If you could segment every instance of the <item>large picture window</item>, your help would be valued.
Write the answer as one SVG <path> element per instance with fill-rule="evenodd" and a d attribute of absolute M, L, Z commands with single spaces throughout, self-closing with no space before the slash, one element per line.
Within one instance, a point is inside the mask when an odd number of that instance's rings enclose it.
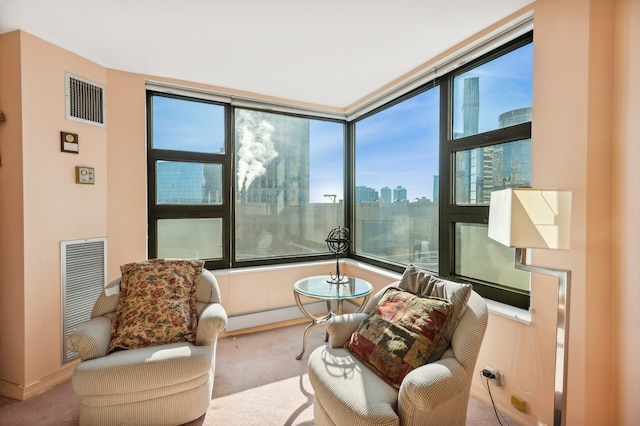
<path fill-rule="evenodd" d="M 437 272 L 438 264 L 439 118 L 439 88 L 437 86 L 402 100 L 355 123 L 355 193 L 354 216 L 355 229 L 353 250 L 355 254 L 391 263 L 404 265 L 412 263 Z"/>
<path fill-rule="evenodd" d="M 196 258 L 206 260 L 208 268 L 228 266 L 230 249 L 228 242 L 230 233 L 230 187 L 227 175 L 230 170 L 229 142 L 225 124 L 229 109 L 225 105 L 200 99 L 174 96 L 150 91 L 147 96 L 148 114 L 148 160 L 149 180 L 148 184 L 149 238 L 149 257 L 184 258 Z"/>
<path fill-rule="evenodd" d="M 533 48 L 530 34 L 453 73 L 442 81 L 442 106 L 449 111 L 447 125 L 440 131 L 442 187 L 441 244 L 440 275 L 473 282 L 475 288 L 481 295 L 525 309 L 529 307 L 529 273 L 513 269 L 513 250 L 503 246 L 487 237 L 487 224 L 491 192 L 507 188 L 531 186 L 531 136 Z"/>
<path fill-rule="evenodd" d="M 149 257 L 184 257 L 204 259 L 209 269 L 332 258 L 325 241 L 328 231 L 340 225 L 351 229 L 351 246 L 347 256 L 399 272 L 412 263 L 449 279 L 470 282 L 482 296 L 527 309 L 529 305 L 529 273 L 513 269 L 513 251 L 487 238 L 487 225 L 490 197 L 493 190 L 531 186 L 531 134 L 533 51 L 532 33 L 528 33 L 489 53 L 427 83 L 351 121 L 331 119 L 233 105 L 232 99 L 192 97 L 153 91 L 148 91 L 148 165 Z"/>
<path fill-rule="evenodd" d="M 233 107 L 211 101 L 150 91 L 148 95 L 149 245 L 149 257 L 179 257 L 204 259 L 208 268 L 227 268 L 237 264 L 243 265 L 273 263 L 330 256 L 325 240 L 329 231 L 338 226 L 345 226 L 344 200 L 345 150 L 345 122 L 334 121 Z"/>
<path fill-rule="evenodd" d="M 235 188 L 235 257 L 237 261 L 261 260 L 279 258 L 304 257 L 328 252 L 325 240 L 329 231 L 339 225 L 344 226 L 344 124 L 342 123 L 238 108 L 235 112 L 236 183 Z"/>

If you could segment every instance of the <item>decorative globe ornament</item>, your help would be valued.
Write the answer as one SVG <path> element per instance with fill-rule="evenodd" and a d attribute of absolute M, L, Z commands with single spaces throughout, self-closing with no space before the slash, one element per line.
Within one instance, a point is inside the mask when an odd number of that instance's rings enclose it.
<path fill-rule="evenodd" d="M 349 228 L 344 228 L 339 226 L 339 227 L 332 229 L 329 233 L 325 241 L 330 252 L 336 254 L 336 275 L 334 276 L 330 273 L 331 278 L 326 281 L 337 284 L 341 283 L 345 283 L 349 281 L 346 276 L 340 274 L 339 261 L 339 256 L 348 251 L 350 240 Z"/>

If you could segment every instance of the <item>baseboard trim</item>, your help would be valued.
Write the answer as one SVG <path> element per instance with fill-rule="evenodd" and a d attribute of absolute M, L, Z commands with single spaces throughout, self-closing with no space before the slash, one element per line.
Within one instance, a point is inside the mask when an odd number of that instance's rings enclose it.
<path fill-rule="evenodd" d="M 28 385 L 22 385 L 1 380 L 0 381 L 0 395 L 10 398 L 23 401 L 46 392 L 57 385 L 66 381 L 71 378 L 76 365 L 80 361 L 74 361 L 67 364 L 54 373 Z"/>
<path fill-rule="evenodd" d="M 296 304 L 294 305 L 281 308 L 233 316 L 229 317 L 225 332 L 234 332 L 240 330 L 264 326 L 270 324 L 279 323 L 307 318 L 301 312 Z M 310 314 L 316 316 L 321 316 L 327 314 L 327 308 L 325 300 L 311 303 L 303 304 Z M 343 308 L 345 312 L 356 312 L 357 306 L 352 301 L 346 301 Z"/>

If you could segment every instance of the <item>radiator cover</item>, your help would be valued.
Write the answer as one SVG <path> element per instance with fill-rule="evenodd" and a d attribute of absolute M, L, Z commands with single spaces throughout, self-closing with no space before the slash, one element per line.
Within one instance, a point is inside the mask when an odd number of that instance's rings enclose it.
<path fill-rule="evenodd" d="M 61 242 L 61 267 L 62 307 L 62 362 L 66 363 L 78 357 L 78 353 L 66 351 L 64 341 L 72 330 L 82 323 L 90 319 L 91 312 L 96 300 L 106 285 L 107 275 L 107 266 L 106 257 L 107 241 L 105 237 Z"/>

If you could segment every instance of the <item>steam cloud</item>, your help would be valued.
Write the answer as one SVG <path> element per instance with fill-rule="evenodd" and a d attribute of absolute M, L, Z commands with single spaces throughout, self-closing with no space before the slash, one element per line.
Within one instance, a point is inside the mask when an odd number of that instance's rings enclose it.
<path fill-rule="evenodd" d="M 279 155 L 274 147 L 272 140 L 272 135 L 275 127 L 263 119 L 258 124 L 247 114 L 243 114 L 242 123 L 239 128 L 239 133 L 240 147 L 238 153 L 238 186 L 239 190 L 248 189 L 254 180 L 266 173 L 266 165 Z"/>

